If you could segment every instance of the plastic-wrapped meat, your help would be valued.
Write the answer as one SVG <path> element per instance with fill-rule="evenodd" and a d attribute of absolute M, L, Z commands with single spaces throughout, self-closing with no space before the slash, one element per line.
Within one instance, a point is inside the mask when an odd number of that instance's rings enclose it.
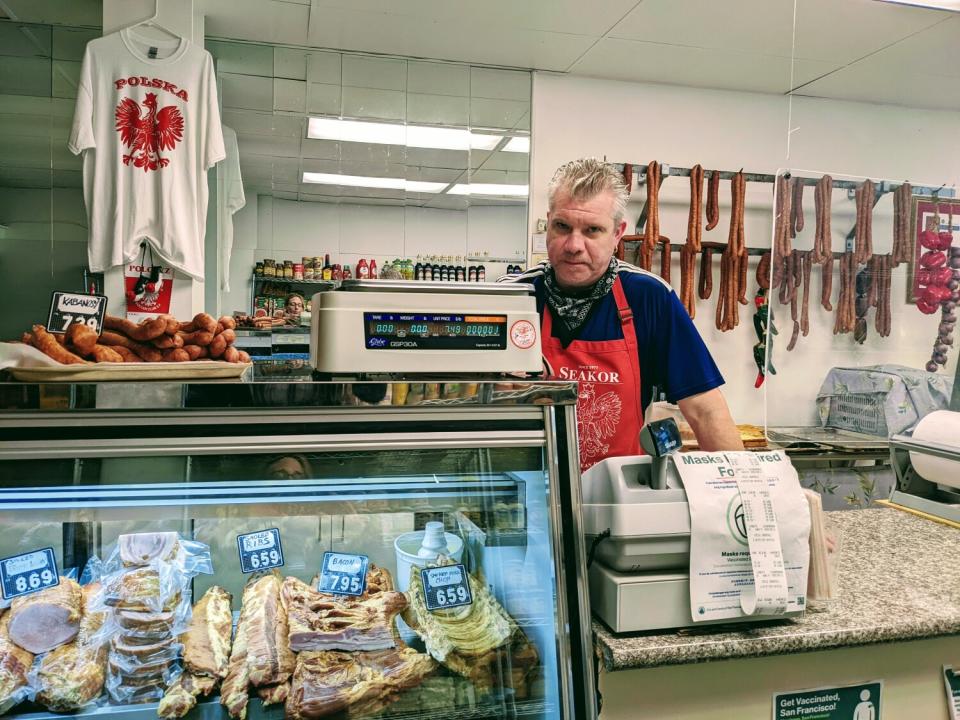
<path fill-rule="evenodd" d="M 123 565 L 129 567 L 143 566 L 156 562 L 169 562 L 173 560 L 179 550 L 179 540 L 177 532 L 154 532 L 146 533 L 123 534 L 119 536 L 118 543 L 120 558 Z"/>
<path fill-rule="evenodd" d="M 17 646 L 9 639 L 8 628 L 10 613 L 0 615 L 0 715 L 26 698 L 28 681 L 27 676 L 34 659 L 31 653 Z"/>
<path fill-rule="evenodd" d="M 91 600 L 99 590 L 99 584 L 95 583 L 82 587 L 83 617 L 78 635 L 72 642 L 62 645 L 43 657 L 37 673 L 36 701 L 51 710 L 57 712 L 71 712 L 81 709 L 100 695 L 104 687 L 107 655 L 106 647 L 96 644 L 94 636 L 105 621 L 106 613 L 91 610 Z"/>
<path fill-rule="evenodd" d="M 34 654 L 44 653 L 72 640 L 79 631 L 82 614 L 82 595 L 80 586 L 73 580 L 61 577 L 58 585 L 36 593 L 14 599 L 9 610 L 9 621 L 8 630 L 10 639 L 22 648 Z"/>

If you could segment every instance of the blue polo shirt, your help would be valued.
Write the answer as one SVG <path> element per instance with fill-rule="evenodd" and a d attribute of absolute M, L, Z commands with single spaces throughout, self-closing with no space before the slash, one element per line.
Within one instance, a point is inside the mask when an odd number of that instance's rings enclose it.
<path fill-rule="evenodd" d="M 679 298 L 670 286 L 658 276 L 621 261 L 619 265 L 618 275 L 632 312 L 637 339 L 641 379 L 642 408 L 649 406 L 654 385 L 673 402 L 716 388 L 724 383 L 723 377 Z M 610 291 L 592 310 L 585 324 L 580 328 L 576 340 L 581 341 L 598 341 L 622 339 L 623 333 L 614 295 Z M 542 319 L 545 303 L 544 276 L 545 264 L 532 267 L 522 274 L 508 277 L 503 281 L 532 283 L 536 290 L 537 309 Z"/>

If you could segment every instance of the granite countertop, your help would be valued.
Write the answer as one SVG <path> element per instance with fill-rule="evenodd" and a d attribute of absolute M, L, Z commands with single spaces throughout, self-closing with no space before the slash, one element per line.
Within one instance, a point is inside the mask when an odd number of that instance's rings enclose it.
<path fill-rule="evenodd" d="M 883 508 L 829 513 L 829 517 L 842 531 L 839 598 L 825 611 L 810 611 L 798 620 L 771 621 L 750 628 L 719 631 L 714 627 L 695 630 L 614 635 L 601 621 L 594 620 L 595 644 L 607 671 L 821 650 L 883 642 L 912 640 L 960 633 L 960 568 L 955 561 L 960 543 L 960 530 L 894 509 Z"/>

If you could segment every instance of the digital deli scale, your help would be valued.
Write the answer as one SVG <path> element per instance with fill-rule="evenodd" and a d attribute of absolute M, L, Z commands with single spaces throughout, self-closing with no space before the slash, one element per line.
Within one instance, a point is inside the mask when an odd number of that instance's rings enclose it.
<path fill-rule="evenodd" d="M 645 424 L 640 434 L 641 445 L 646 455 L 608 458 L 587 470 L 582 477 L 582 505 L 584 532 L 592 546 L 589 579 L 591 610 L 615 632 L 635 632 L 711 624 L 692 620 L 690 608 L 689 558 L 691 524 L 687 497 L 673 459 L 682 444 L 677 426 L 672 419 Z M 743 616 L 722 622 L 749 622 L 764 618 L 757 616 Z M 787 613 L 778 617 L 795 617 L 801 613 Z"/>
<path fill-rule="evenodd" d="M 542 370 L 539 318 L 532 286 L 525 283 L 492 284 L 378 280 L 345 280 L 338 291 L 317 293 L 312 299 L 311 360 L 317 373 L 333 376 L 400 374 L 494 374 L 524 372 L 538 375 Z"/>

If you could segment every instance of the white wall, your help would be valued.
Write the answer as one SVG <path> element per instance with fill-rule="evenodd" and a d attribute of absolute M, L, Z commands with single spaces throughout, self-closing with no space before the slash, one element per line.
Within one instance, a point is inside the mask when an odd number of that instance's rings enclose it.
<path fill-rule="evenodd" d="M 556 167 L 570 159 L 585 156 L 605 157 L 612 162 L 646 163 L 653 159 L 686 168 L 699 162 L 704 168 L 772 173 L 780 168 L 805 169 L 832 174 L 953 185 L 960 174 L 960 151 L 953 139 L 960 124 L 960 114 L 875 105 L 794 97 L 790 156 L 787 151 L 789 99 L 777 96 L 603 80 L 535 73 L 529 232 L 546 213 L 546 187 Z M 833 314 L 819 308 L 819 270 L 814 272 L 810 305 L 811 331 L 790 354 L 784 351 L 792 329 L 788 307 L 773 303 L 780 331 L 772 359 L 779 374 L 766 380 L 771 425 L 815 424 L 815 395 L 829 367 L 894 362 L 921 368 L 927 360 L 937 331 L 938 316 L 924 316 L 903 301 L 907 266 L 895 269 L 892 293 L 892 335 L 880 340 L 873 331 L 873 311 L 869 314 L 870 334 L 865 346 L 857 346 L 850 335 L 835 337 L 832 333 Z M 737 422 L 764 423 L 764 393 L 755 389 L 753 305 L 740 306 L 740 327 L 725 334 L 714 329 L 716 289 L 719 285 L 719 258 L 714 269 L 714 297 L 699 302 L 695 321 L 727 381 L 724 391 Z M 689 199 L 689 182 L 685 177 L 666 180 L 661 195 L 661 233 L 676 243 L 684 241 Z M 770 247 L 772 186 L 748 182 L 745 233 L 748 247 Z M 874 221 L 874 248 L 881 253 L 890 251 L 892 198 L 882 199 Z M 843 237 L 853 222 L 845 192 L 834 193 L 833 238 L 835 251 L 843 249 Z M 704 235 L 705 240 L 726 242 L 729 219 L 729 185 L 721 185 L 721 213 L 719 227 Z M 813 192 L 808 189 L 804 205 L 808 225 L 794 247 L 812 248 Z M 644 190 L 636 190 L 627 216 L 632 228 L 644 198 Z M 750 299 L 755 291 L 755 258 L 750 267 Z M 673 286 L 679 290 L 679 270 L 675 261 L 672 272 Z M 957 351 L 945 370 L 953 377 Z M 834 304 L 840 282 L 834 278 Z"/>
<path fill-rule="evenodd" d="M 234 216 L 234 249 L 231 260 L 231 292 L 221 295 L 221 305 L 225 312 L 250 308 L 250 277 L 255 263 L 266 257 L 299 262 L 303 256 L 320 256 L 329 253 L 333 262 L 350 265 L 354 272 L 359 259 L 376 259 L 379 268 L 393 258 L 415 258 L 419 255 L 458 256 L 464 257 L 485 253 L 490 257 L 504 258 L 515 257 L 518 265 L 524 262 L 526 208 L 522 206 L 472 206 L 465 211 L 396 206 L 347 205 L 281 200 L 264 195 L 248 197 L 247 206 Z M 484 262 L 488 280 L 493 280 L 506 269 L 506 263 Z"/>

